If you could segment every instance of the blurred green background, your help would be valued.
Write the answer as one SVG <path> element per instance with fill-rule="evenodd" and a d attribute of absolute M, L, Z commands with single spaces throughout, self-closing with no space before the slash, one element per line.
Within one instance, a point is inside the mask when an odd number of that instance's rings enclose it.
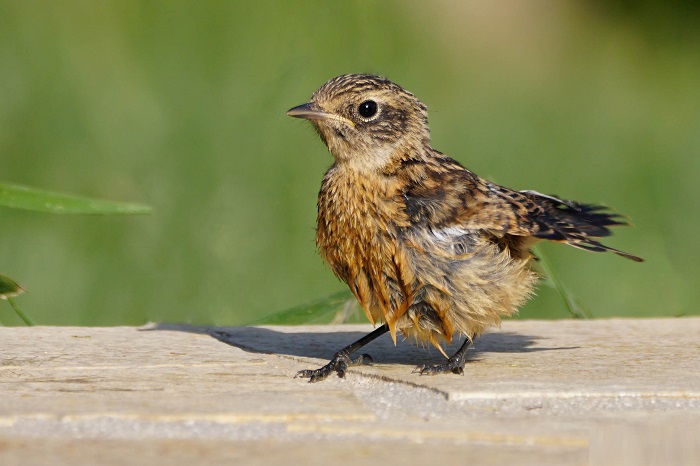
<path fill-rule="evenodd" d="M 40 324 L 79 325 L 132 325 L 150 321 L 179 321 L 228 325 L 247 322 L 344 289 L 322 262 L 314 247 L 315 202 L 320 180 L 332 159 L 307 123 L 284 116 L 287 109 L 304 102 L 328 78 L 353 71 L 382 74 L 409 89 L 429 106 L 433 145 L 488 179 L 519 189 L 531 189 L 588 202 L 602 202 L 630 216 L 636 228 L 618 229 L 608 244 L 647 258 L 642 265 L 608 254 L 591 254 L 556 244 L 542 248 L 561 282 L 595 316 L 672 316 L 698 313 L 700 248 L 694 237 L 700 229 L 698 208 L 700 176 L 700 16 L 693 4 L 652 2 L 566 2 L 276 1 L 238 2 L 120 1 L 0 1 L 0 180 L 86 196 L 150 204 L 155 213 L 139 217 L 58 216 L 0 209 L 0 271 L 18 280 L 29 292 L 16 300 Z M 522 318 L 561 318 L 570 316 L 555 289 L 540 285 L 538 296 L 519 313 Z M 8 306 L 0 306 L 0 322 L 22 324 Z"/>

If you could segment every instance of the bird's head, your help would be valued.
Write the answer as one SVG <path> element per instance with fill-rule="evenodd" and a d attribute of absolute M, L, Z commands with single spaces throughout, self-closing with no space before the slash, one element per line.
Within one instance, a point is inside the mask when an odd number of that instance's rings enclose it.
<path fill-rule="evenodd" d="M 290 109 L 287 113 L 290 116 L 309 120 L 338 163 L 360 164 L 365 167 L 382 167 L 397 151 L 407 150 L 429 144 L 430 139 L 427 121 L 427 107 L 412 94 L 401 87 L 382 77 L 360 74 L 348 74 L 331 79 L 315 92 L 308 103 Z"/>

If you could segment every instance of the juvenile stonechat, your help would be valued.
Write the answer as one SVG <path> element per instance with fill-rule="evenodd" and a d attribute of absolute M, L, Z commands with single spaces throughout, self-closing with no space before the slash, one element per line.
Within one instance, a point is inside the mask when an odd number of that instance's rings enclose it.
<path fill-rule="evenodd" d="M 430 342 L 448 358 L 447 362 L 415 368 L 422 376 L 443 373 L 463 374 L 467 348 L 486 329 L 513 313 L 531 296 L 538 275 L 531 270 L 531 246 L 543 239 L 597 252 L 608 251 L 639 262 L 641 258 L 601 244 L 596 238 L 610 235 L 609 227 L 626 223 L 599 205 L 584 204 L 529 190 L 516 191 L 485 180 L 431 147 L 426 106 L 407 90 L 382 77 L 354 73 L 333 78 L 316 91 L 308 103 L 289 109 L 287 115 L 309 120 L 336 160 L 324 176 L 318 199 L 317 247 L 337 277 L 346 282 L 370 321 L 382 325 L 358 341 L 340 350 L 327 365 L 315 370 L 302 370 L 296 375 L 314 382 L 325 379 L 332 371 L 343 377 L 349 366 L 373 362 L 368 355 L 353 356 L 358 349 L 388 331 L 395 343 L 398 330 L 411 341 Z M 467 337 L 456 354 L 447 357 L 440 343 L 450 342 L 455 334 Z"/>

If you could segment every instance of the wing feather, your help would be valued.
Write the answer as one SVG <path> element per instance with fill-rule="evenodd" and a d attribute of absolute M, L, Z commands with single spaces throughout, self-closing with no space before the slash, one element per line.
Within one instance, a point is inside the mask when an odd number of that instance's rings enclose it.
<path fill-rule="evenodd" d="M 639 257 L 606 246 L 594 239 L 611 235 L 610 227 L 628 224 L 619 215 L 608 211 L 606 207 L 593 204 L 585 204 L 529 190 L 517 191 L 484 180 L 448 157 L 438 153 L 434 158 L 424 160 L 424 166 L 419 168 L 415 162 L 406 166 L 410 178 L 403 195 L 408 216 L 416 227 L 437 230 L 453 227 L 470 230 L 480 230 L 499 238 L 508 236 L 525 237 L 566 243 L 578 248 L 596 252 L 609 251 L 635 261 L 643 261 Z"/>

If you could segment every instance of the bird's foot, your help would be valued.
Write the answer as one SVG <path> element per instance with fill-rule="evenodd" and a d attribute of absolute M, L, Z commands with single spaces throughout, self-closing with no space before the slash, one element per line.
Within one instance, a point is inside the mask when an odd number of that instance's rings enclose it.
<path fill-rule="evenodd" d="M 465 340 L 457 352 L 448 358 L 447 362 L 443 364 L 417 366 L 412 372 L 421 375 L 435 375 L 445 373 L 453 373 L 459 375 L 464 375 L 464 367 L 466 360 L 466 354 L 473 341 L 473 336 L 469 336 Z"/>
<path fill-rule="evenodd" d="M 302 370 L 296 373 L 295 378 L 308 378 L 310 383 L 321 381 L 326 379 L 334 370 L 340 378 L 344 378 L 346 372 L 349 367 L 363 365 L 373 365 L 373 359 L 367 354 L 362 354 L 355 357 L 351 357 L 347 354 L 341 352 L 336 354 L 330 362 L 322 367 L 314 370 Z"/>
<path fill-rule="evenodd" d="M 445 364 L 429 365 L 425 365 L 417 366 L 412 372 L 421 375 L 434 375 L 446 373 L 453 373 L 459 375 L 464 375 L 464 367 L 465 361 L 463 357 L 457 358 L 451 357 Z"/>

